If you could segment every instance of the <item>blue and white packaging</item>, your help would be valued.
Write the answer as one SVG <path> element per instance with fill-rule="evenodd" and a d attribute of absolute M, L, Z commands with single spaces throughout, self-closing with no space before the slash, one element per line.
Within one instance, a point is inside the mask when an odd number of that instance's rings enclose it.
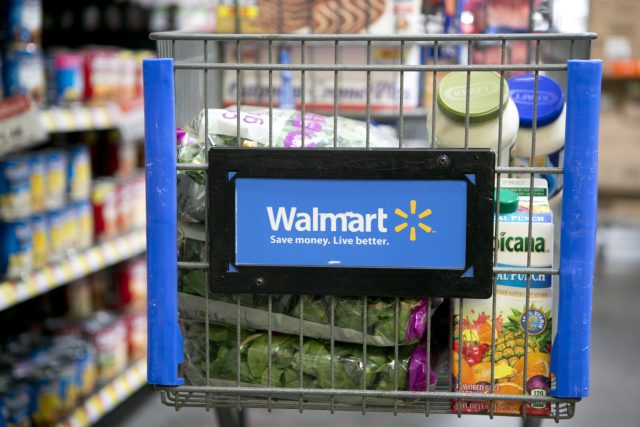
<path fill-rule="evenodd" d="M 0 219 L 5 220 L 10 220 L 27 217 L 30 213 L 31 200 L 29 167 L 29 159 L 24 156 L 14 156 L 0 160 Z"/>
<path fill-rule="evenodd" d="M 29 219 L 22 219 L 11 222 L 0 223 L 0 276 L 6 276 L 10 278 L 14 278 L 19 277 L 21 273 L 30 271 L 32 268 L 32 243 L 30 222 Z"/>

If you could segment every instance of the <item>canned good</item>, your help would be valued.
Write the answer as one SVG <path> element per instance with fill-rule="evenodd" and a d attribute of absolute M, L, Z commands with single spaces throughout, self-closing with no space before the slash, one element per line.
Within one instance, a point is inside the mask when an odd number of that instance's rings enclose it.
<path fill-rule="evenodd" d="M 94 345 L 96 349 L 96 357 L 98 372 L 98 381 L 103 382 L 111 380 L 120 372 L 126 368 L 127 360 L 128 346 L 126 338 L 126 327 L 122 319 L 106 312 L 98 312 L 85 323 L 85 332 L 90 340 Z"/>
<path fill-rule="evenodd" d="M 32 370 L 27 378 L 32 387 L 32 394 L 31 409 L 33 422 L 36 427 L 42 427 L 54 425 L 58 421 L 62 406 L 60 395 L 60 383 L 57 375 L 51 364 L 51 359 L 46 359 L 48 360 Z"/>
<path fill-rule="evenodd" d="M 83 101 L 84 93 L 84 74 L 83 55 L 72 52 L 57 52 L 55 56 L 56 93 L 55 98 L 58 103 L 70 103 Z"/>
<path fill-rule="evenodd" d="M 130 360 L 136 360 L 142 358 L 146 354 L 147 346 L 147 319 L 145 310 L 141 310 L 128 313 L 125 317 L 127 327 L 128 345 L 128 353 Z"/>
<path fill-rule="evenodd" d="M 58 378 L 60 405 L 60 416 L 64 417 L 70 414 L 75 408 L 79 398 L 79 390 L 76 375 L 76 360 L 65 350 L 52 352 L 56 360 L 51 364 Z"/>
<path fill-rule="evenodd" d="M 116 186 L 116 198 L 117 220 L 117 228 L 122 231 L 130 229 L 132 213 L 131 209 L 133 204 L 131 197 L 132 197 L 132 180 L 120 180 Z"/>
<path fill-rule="evenodd" d="M 17 220 L 12 222 L 0 223 L 0 273 L 8 277 L 13 278 L 18 277 L 21 273 L 30 271 L 32 267 L 33 250 L 30 221 L 26 219 L 24 220 Z"/>
<path fill-rule="evenodd" d="M 85 200 L 89 199 L 91 191 L 91 162 L 89 150 L 85 145 L 77 145 L 70 149 L 69 153 L 68 174 L 68 191 L 70 199 L 74 201 Z"/>
<path fill-rule="evenodd" d="M 30 199 L 31 195 L 30 190 L 29 163 L 28 158 L 21 156 L 14 156 L 0 161 L 0 219 L 11 220 L 28 216 L 30 212 Z"/>
<path fill-rule="evenodd" d="M 113 237 L 118 233 L 117 222 L 117 205 L 115 181 L 111 178 L 103 178 L 95 180 L 92 189 L 92 196 L 91 198 L 93 206 L 94 226 L 94 234 L 97 239 L 108 239 Z"/>
<path fill-rule="evenodd" d="M 47 218 L 45 214 L 39 214 L 31 216 L 31 228 L 32 250 L 32 266 L 36 269 L 44 267 L 47 263 L 48 253 L 48 235 Z"/>
<path fill-rule="evenodd" d="M 131 181 L 131 189 L 130 193 L 131 197 L 131 228 L 140 228 L 145 226 L 146 222 L 146 208 L 145 179 L 143 171 L 137 171 Z"/>
<path fill-rule="evenodd" d="M 75 211 L 75 216 L 77 223 L 77 231 L 75 248 L 80 249 L 85 249 L 91 246 L 93 243 L 94 223 L 92 206 L 90 201 L 84 200 L 85 201 L 80 201 L 73 204 L 73 208 Z"/>
<path fill-rule="evenodd" d="M 42 53 L 38 50 L 21 50 L 9 49 L 5 51 L 3 67 L 5 75 L 5 96 L 9 97 L 22 94 L 27 94 L 31 96 L 36 103 L 42 103 L 45 95 L 45 79 L 44 62 L 42 57 Z"/>
<path fill-rule="evenodd" d="M 45 188 L 46 166 L 46 157 L 41 153 L 33 153 L 29 155 L 30 171 L 30 183 L 31 205 L 31 213 L 39 213 L 45 211 L 45 204 L 46 192 Z"/>
<path fill-rule="evenodd" d="M 56 341 L 56 345 L 64 348 L 67 355 L 73 358 L 75 366 L 75 377 L 74 381 L 79 395 L 83 397 L 91 394 L 96 387 L 97 377 L 97 372 L 95 348 L 92 344 L 82 339 L 70 337 L 64 337 Z"/>
<path fill-rule="evenodd" d="M 64 251 L 77 248 L 77 244 L 79 231 L 79 227 L 77 211 L 73 205 L 65 206 L 62 210 L 63 219 L 64 223 L 64 241 L 63 245 Z"/>
<path fill-rule="evenodd" d="M 6 41 L 12 43 L 30 43 L 39 44 L 41 40 L 43 14 L 41 0 L 9 0 L 7 4 L 7 30 Z"/>
<path fill-rule="evenodd" d="M 31 427 L 31 389 L 28 384 L 12 381 L 9 376 L 5 376 L 0 381 L 0 423 L 4 415 L 4 424 L 0 424 L 8 427 Z"/>
<path fill-rule="evenodd" d="M 117 280 L 119 302 L 121 306 L 138 310 L 144 308 L 146 303 L 146 282 L 147 266 L 145 258 L 138 258 L 122 264 L 118 269 Z"/>
<path fill-rule="evenodd" d="M 65 241 L 66 237 L 65 235 L 66 227 L 65 216 L 63 210 L 58 210 L 54 211 L 47 212 L 48 244 L 49 255 L 48 258 L 49 262 L 54 262 L 63 258 L 65 251 Z"/>
<path fill-rule="evenodd" d="M 67 164 L 68 160 L 67 153 L 62 150 L 49 150 L 45 152 L 47 168 L 46 181 L 46 194 L 45 205 L 48 210 L 60 209 L 64 206 L 66 198 L 67 180 Z"/>

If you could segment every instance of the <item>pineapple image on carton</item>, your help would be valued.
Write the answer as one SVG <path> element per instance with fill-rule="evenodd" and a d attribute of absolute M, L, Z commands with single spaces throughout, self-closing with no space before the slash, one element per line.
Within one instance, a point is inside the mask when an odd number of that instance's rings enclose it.
<path fill-rule="evenodd" d="M 454 301 L 454 333 L 452 347 L 452 359 L 453 391 L 472 393 L 491 393 L 492 335 L 495 327 L 495 343 L 493 361 L 493 392 L 497 394 L 546 396 L 550 385 L 549 371 L 552 330 L 553 289 L 550 275 L 531 274 L 529 280 L 526 274 L 503 274 L 496 276 L 496 314 L 492 319 L 492 300 L 464 299 L 461 313 L 459 301 Z M 550 268 L 553 263 L 553 217 L 548 202 L 546 180 L 535 179 L 533 203 L 530 207 L 530 179 L 501 179 L 499 230 L 495 240 L 498 267 L 513 268 L 526 267 L 529 250 L 531 254 L 531 268 Z M 522 402 L 495 400 L 494 411 L 499 414 L 521 414 Z M 462 412 L 484 413 L 490 410 L 490 401 L 460 401 Z M 544 402 L 526 403 L 526 413 L 536 415 L 548 415 L 551 407 Z M 526 282 L 529 281 L 530 295 L 528 311 L 526 305 Z M 529 212 L 532 216 L 532 234 L 528 236 Z M 453 412 L 458 410 L 458 401 L 452 403 Z M 525 380 L 525 353 L 527 359 Z M 459 352 L 463 358 L 459 362 Z"/>

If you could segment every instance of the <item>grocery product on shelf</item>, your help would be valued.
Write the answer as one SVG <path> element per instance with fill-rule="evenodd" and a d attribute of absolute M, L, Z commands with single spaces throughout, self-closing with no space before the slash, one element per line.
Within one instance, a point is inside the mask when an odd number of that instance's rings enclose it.
<path fill-rule="evenodd" d="M 142 258 L 138 258 L 120 264 L 116 269 L 116 276 L 118 300 L 118 306 L 125 307 L 135 310 L 140 310 L 146 308 L 146 276 L 147 272 L 146 265 L 146 260 Z"/>
<path fill-rule="evenodd" d="M 31 391 L 27 383 L 19 382 L 12 379 L 10 375 L 4 375 L 0 374 L 0 425 L 5 426 L 27 427 L 31 426 L 30 418 L 31 412 Z"/>
<path fill-rule="evenodd" d="M 4 87 L 5 96 L 9 97 L 21 94 L 28 94 L 36 103 L 40 104 L 44 102 L 46 86 L 45 81 L 45 69 L 41 51 L 36 48 L 28 50 L 20 50 L 13 48 L 5 49 L 3 59 Z"/>
<path fill-rule="evenodd" d="M 64 150 L 60 149 L 51 149 L 45 151 L 47 173 L 45 182 L 46 184 L 46 194 L 45 205 L 48 210 L 59 209 L 63 207 L 66 201 L 68 156 Z"/>
<path fill-rule="evenodd" d="M 465 143 L 470 148 L 490 148 L 495 151 L 500 150 L 496 155 L 496 161 L 503 166 L 509 165 L 513 152 L 519 125 L 518 110 L 509 96 L 509 89 L 506 81 L 496 72 L 450 72 L 440 81 L 437 97 L 437 107 L 431 114 L 435 116 L 435 136 L 430 128 L 428 133 L 437 148 L 465 148 Z M 467 91 L 469 95 L 468 112 L 469 127 L 466 131 Z M 428 128 L 432 127 L 431 116 L 427 121 Z M 470 83 L 467 85 L 468 73 Z M 500 134 L 499 126 L 503 127 Z"/>
<path fill-rule="evenodd" d="M 61 104 L 80 102 L 84 99 L 84 60 L 81 53 L 69 51 L 54 52 L 55 80 L 55 102 Z"/>
<path fill-rule="evenodd" d="M 566 118 L 563 92 L 559 84 L 550 77 L 542 75 L 537 77 L 533 74 L 526 74 L 510 78 L 508 82 L 511 96 L 519 112 L 520 126 L 516 140 L 516 155 L 515 166 L 554 167 L 562 166 L 564 154 L 565 124 Z M 562 188 L 562 174 L 544 174 L 536 176 L 542 176 L 548 183 L 550 198 L 559 193 Z M 534 119 L 534 101 L 537 94 L 536 117 L 535 123 L 536 129 L 536 136 L 535 157 L 531 161 L 532 147 L 533 143 L 532 130 Z"/>
<path fill-rule="evenodd" d="M 130 360 L 136 360 L 145 356 L 147 349 L 147 319 L 145 310 L 136 310 L 128 313 L 124 315 L 125 322 L 127 330 L 127 342 L 128 356 Z"/>
<path fill-rule="evenodd" d="M 97 312 L 84 322 L 84 332 L 88 338 L 96 348 L 96 358 L 98 377 L 98 382 L 104 382 L 112 379 L 126 367 L 128 351 L 127 332 L 126 325 L 122 318 L 107 312 Z"/>
<path fill-rule="evenodd" d="M 75 145 L 68 150 L 68 175 L 67 182 L 69 199 L 73 201 L 88 200 L 90 196 L 91 186 L 91 162 L 89 149 L 84 145 Z"/>
<path fill-rule="evenodd" d="M 31 195 L 30 190 L 31 185 L 29 174 L 29 159 L 24 156 L 18 155 L 4 158 L 0 160 L 0 220 L 9 220 L 27 217 L 30 212 L 30 199 Z"/>
<path fill-rule="evenodd" d="M 47 168 L 46 155 L 42 152 L 29 153 L 30 163 L 30 174 L 31 210 L 32 213 L 42 213 L 45 209 L 45 200 L 47 196 L 46 187 Z"/>
<path fill-rule="evenodd" d="M 6 7 L 6 29 L 5 42 L 12 44 L 40 44 L 42 33 L 42 21 L 43 17 L 41 0 L 8 0 Z"/>
<path fill-rule="evenodd" d="M 117 198 L 115 180 L 112 178 L 99 178 L 93 182 L 91 199 L 93 206 L 94 228 L 94 235 L 97 240 L 105 240 L 114 237 L 117 233 Z"/>
<path fill-rule="evenodd" d="M 492 359 L 492 331 L 495 327 L 494 380 L 494 392 L 498 394 L 527 394 L 535 396 L 546 396 L 550 387 L 550 359 L 552 323 L 551 313 L 553 302 L 552 280 L 550 275 L 538 274 L 514 274 L 503 273 L 496 276 L 496 316 L 492 319 L 492 300 L 464 299 L 461 312 L 459 303 L 454 303 L 454 334 L 452 346 L 452 373 L 454 377 L 454 391 L 477 393 L 490 391 Z M 498 254 L 497 267 L 512 268 L 526 268 L 529 248 L 531 253 L 531 268 L 551 268 L 553 264 L 553 215 L 548 203 L 547 184 L 544 179 L 535 179 L 533 204 L 530 205 L 530 179 L 501 179 L 499 235 L 495 237 Z M 496 400 L 495 414 L 520 414 L 522 402 Z M 490 407 L 489 401 L 467 401 L 461 400 L 461 412 L 488 412 Z M 550 405 L 544 402 L 526 403 L 526 413 L 538 415 L 550 415 Z M 528 279 L 531 289 L 528 312 L 526 306 L 526 288 Z M 532 238 L 528 238 L 529 224 L 529 211 L 533 216 Z M 525 351 L 527 355 L 527 374 L 525 391 L 524 366 Z M 528 345 L 525 345 L 525 327 L 528 332 Z M 453 410 L 458 411 L 457 402 L 453 402 Z M 459 351 L 463 359 L 458 360 Z"/>
<path fill-rule="evenodd" d="M 65 216 L 63 210 L 59 210 L 55 211 L 47 211 L 47 227 L 49 239 L 48 240 L 48 252 L 49 256 L 48 258 L 49 262 L 55 262 L 61 260 L 63 257 L 65 252 L 66 226 Z"/>
<path fill-rule="evenodd" d="M 94 243 L 94 222 L 92 206 L 90 201 L 86 200 L 82 200 L 73 204 L 72 207 L 75 213 L 75 217 L 77 221 L 77 230 L 76 239 L 74 247 L 79 250 L 88 248 Z"/>
<path fill-rule="evenodd" d="M 0 271 L 8 277 L 13 278 L 18 277 L 24 271 L 28 271 L 32 268 L 33 246 L 30 223 L 28 219 L 21 219 L 10 222 L 0 222 Z"/>
<path fill-rule="evenodd" d="M 36 269 L 44 267 L 48 261 L 49 235 L 47 218 L 45 214 L 35 214 L 31 218 L 32 256 L 32 267 Z"/>

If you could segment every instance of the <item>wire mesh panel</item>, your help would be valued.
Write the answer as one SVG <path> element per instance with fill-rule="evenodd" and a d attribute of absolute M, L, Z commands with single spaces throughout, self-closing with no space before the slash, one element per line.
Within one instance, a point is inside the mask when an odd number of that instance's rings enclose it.
<path fill-rule="evenodd" d="M 175 101 L 178 130 L 178 211 L 179 251 L 178 308 L 185 358 L 181 373 L 186 385 L 163 388 L 163 403 L 177 407 L 208 407 L 323 409 L 333 411 L 449 413 L 552 417 L 556 420 L 573 417 L 576 399 L 551 397 L 547 393 L 531 394 L 527 391 L 549 388 L 550 384 L 531 386 L 532 372 L 547 378 L 550 337 L 540 338 L 537 329 L 512 325 L 536 323 L 537 308 L 534 303 L 537 279 L 560 275 L 557 258 L 551 266 L 537 267 L 534 225 L 538 175 L 562 176 L 564 167 L 536 164 L 538 106 L 541 76 L 551 76 L 562 85 L 566 84 L 567 60 L 586 56 L 593 34 L 431 35 L 412 36 L 346 35 L 227 35 L 155 33 L 160 58 L 174 58 Z M 382 298 L 374 296 L 222 294 L 209 287 L 210 226 L 206 212 L 216 208 L 216 200 L 208 197 L 208 150 L 230 148 L 345 149 L 443 149 L 443 126 L 451 126 L 446 119 L 438 117 L 440 84 L 447 73 L 461 79 L 457 89 L 462 98 L 458 135 L 448 149 L 492 148 L 496 154 L 493 291 L 483 328 L 467 325 L 465 306 L 473 302 L 463 299 L 444 300 L 428 295 Z M 527 231 L 519 244 L 526 256 L 526 266 L 507 266 L 498 258 L 501 232 L 501 188 L 504 177 L 524 176 L 528 210 L 523 213 Z M 533 81 L 531 138 L 528 165 L 512 163 L 513 137 L 507 140 L 508 124 L 503 123 L 508 102 L 506 78 L 529 73 Z M 483 95 L 470 82 L 483 72 L 499 78 L 494 134 L 479 136 L 471 98 Z M 497 312 L 497 278 L 501 275 L 520 276 L 525 299 L 516 320 L 501 319 Z M 406 128 L 407 117 L 421 118 L 423 135 Z M 510 52 L 524 45 L 529 59 L 513 63 Z M 424 63 L 410 59 L 414 49 L 431 58 Z M 395 131 L 385 133 L 373 120 L 394 124 Z M 283 110 L 289 84 L 291 103 Z M 288 63 L 280 63 L 286 50 Z M 345 116 L 361 118 L 356 123 Z M 465 382 L 476 386 L 464 389 Z"/>

